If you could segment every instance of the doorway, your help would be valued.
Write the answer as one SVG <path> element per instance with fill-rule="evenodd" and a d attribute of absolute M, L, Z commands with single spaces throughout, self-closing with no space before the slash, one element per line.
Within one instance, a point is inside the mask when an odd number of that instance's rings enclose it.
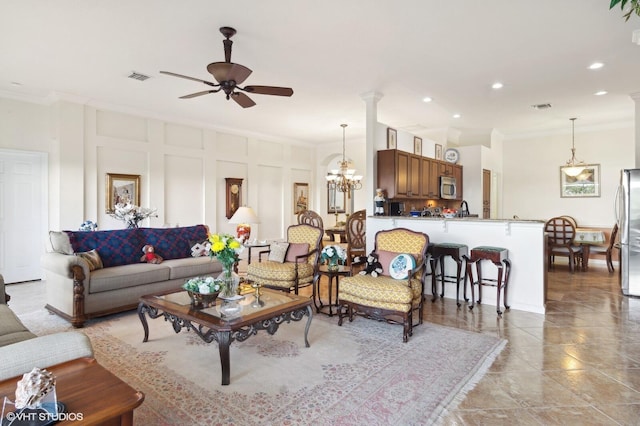
<path fill-rule="evenodd" d="M 42 275 L 39 260 L 44 250 L 43 235 L 46 235 L 47 211 L 46 187 L 47 183 L 47 153 L 10 150 L 0 150 L 0 272 L 3 276 L 6 283 L 20 282 L 41 279 Z"/>

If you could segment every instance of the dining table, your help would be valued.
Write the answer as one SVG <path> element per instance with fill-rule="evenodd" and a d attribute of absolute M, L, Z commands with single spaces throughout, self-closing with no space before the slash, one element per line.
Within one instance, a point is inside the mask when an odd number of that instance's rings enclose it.
<path fill-rule="evenodd" d="M 599 245 L 604 244 L 606 239 L 604 231 L 598 229 L 577 227 L 575 229 L 574 244 L 578 244 L 581 245 L 583 254 L 583 263 L 582 268 L 585 272 L 588 268 L 588 264 L 590 252 L 590 245 Z"/>

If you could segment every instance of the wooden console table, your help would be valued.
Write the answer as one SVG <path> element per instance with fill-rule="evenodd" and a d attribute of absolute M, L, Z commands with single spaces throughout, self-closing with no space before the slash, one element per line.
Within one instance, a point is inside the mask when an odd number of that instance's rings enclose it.
<path fill-rule="evenodd" d="M 45 368 L 56 376 L 56 392 L 57 400 L 66 406 L 65 414 L 60 416 L 64 419 L 55 425 L 133 425 L 133 410 L 142 404 L 144 400 L 144 394 L 134 389 L 104 368 L 94 358 L 82 358 Z M 11 400 L 15 400 L 15 394 L 17 383 L 22 377 L 16 377 L 0 382 L 0 399 L 6 397 Z"/>

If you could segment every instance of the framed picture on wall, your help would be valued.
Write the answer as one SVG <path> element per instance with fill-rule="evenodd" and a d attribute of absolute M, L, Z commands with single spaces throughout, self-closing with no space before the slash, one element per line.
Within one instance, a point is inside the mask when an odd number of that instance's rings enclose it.
<path fill-rule="evenodd" d="M 114 212 L 116 204 L 132 204 L 138 206 L 140 205 L 140 175 L 106 173 L 106 189 L 105 187 L 106 200 L 105 205 L 107 214 Z"/>
<path fill-rule="evenodd" d="M 435 149 L 434 158 L 438 160 L 442 160 L 443 158 L 443 156 L 442 145 L 439 144 L 435 144 Z"/>
<path fill-rule="evenodd" d="M 414 137 L 414 154 L 422 156 L 422 139 L 418 137 Z"/>
<path fill-rule="evenodd" d="M 230 219 L 236 211 L 241 205 L 242 201 L 242 186 L 243 178 L 225 178 L 225 180 L 226 214 L 227 219 Z"/>
<path fill-rule="evenodd" d="M 294 214 L 297 214 L 303 211 L 308 210 L 309 202 L 309 184 L 296 182 L 293 189 L 294 210 Z"/>
<path fill-rule="evenodd" d="M 561 197 L 566 198 L 591 197 L 600 197 L 600 164 L 591 164 L 589 165 L 585 165 L 583 169 L 579 174 L 572 176 L 573 173 L 569 174 L 567 173 L 572 168 L 564 166 L 560 166 L 561 193 Z"/>
<path fill-rule="evenodd" d="M 397 133 L 396 129 L 391 128 L 387 128 L 387 149 L 396 149 L 397 147 Z"/>

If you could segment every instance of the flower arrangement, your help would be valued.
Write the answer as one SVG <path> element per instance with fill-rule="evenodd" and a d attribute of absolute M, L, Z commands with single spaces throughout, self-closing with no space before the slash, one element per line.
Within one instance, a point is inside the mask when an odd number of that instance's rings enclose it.
<path fill-rule="evenodd" d="M 323 248 L 321 252 L 321 258 L 323 262 L 327 260 L 329 264 L 345 263 L 347 257 L 345 249 L 340 246 L 336 245 L 331 245 Z"/>
<path fill-rule="evenodd" d="M 209 255 L 212 257 L 216 257 L 222 263 L 225 268 L 230 268 L 237 260 L 239 254 L 243 251 L 244 247 L 235 237 L 227 234 L 210 234 L 208 239 L 211 244 Z"/>
<path fill-rule="evenodd" d="M 99 230 L 98 229 L 98 225 L 94 222 L 90 220 L 87 220 L 82 223 L 79 228 L 79 231 L 86 231 L 86 232 Z"/>
<path fill-rule="evenodd" d="M 222 281 L 214 279 L 213 277 L 195 277 L 186 281 L 184 285 L 182 286 L 185 290 L 197 293 L 206 294 L 216 293 L 222 290 Z"/>
<path fill-rule="evenodd" d="M 138 223 L 143 220 L 149 217 L 157 217 L 156 209 L 145 208 L 128 203 L 125 204 L 121 203 L 116 204 L 112 213 L 109 213 L 110 216 L 122 221 L 126 223 L 128 228 L 138 228 Z"/>

